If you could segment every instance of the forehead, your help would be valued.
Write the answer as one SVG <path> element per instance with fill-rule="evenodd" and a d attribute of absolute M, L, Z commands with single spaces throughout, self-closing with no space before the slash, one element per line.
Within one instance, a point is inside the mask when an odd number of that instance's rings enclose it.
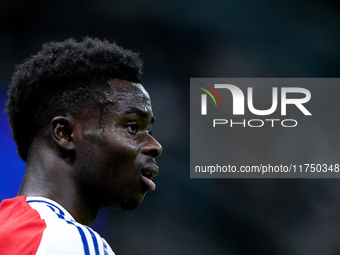
<path fill-rule="evenodd" d="M 147 92 L 141 84 L 137 83 L 135 83 L 123 80 L 116 79 L 108 80 L 108 84 L 111 85 L 114 91 L 115 96 L 120 96 L 126 98 L 130 98 L 137 99 L 135 98 L 146 99 L 150 99 L 148 94 Z"/>
<path fill-rule="evenodd" d="M 113 79 L 107 83 L 112 86 L 113 91 L 113 95 L 112 95 L 114 103 L 116 110 L 120 110 L 131 107 L 134 108 L 139 108 L 144 111 L 152 112 L 151 105 L 151 101 L 149 95 L 142 85 L 138 83 L 135 83 L 123 80 Z"/>

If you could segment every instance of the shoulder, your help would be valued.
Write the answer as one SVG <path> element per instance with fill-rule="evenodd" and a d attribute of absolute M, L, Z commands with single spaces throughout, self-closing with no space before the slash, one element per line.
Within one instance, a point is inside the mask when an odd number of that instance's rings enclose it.
<path fill-rule="evenodd" d="M 90 255 L 94 254 L 103 255 L 105 254 L 112 255 L 114 254 L 110 247 L 104 239 L 100 237 L 100 235 L 90 228 L 73 221 L 64 221 L 60 219 L 53 222 L 47 222 L 47 227 L 43 233 L 41 241 L 36 255 L 51 254 L 62 254 L 66 255 L 71 254 L 81 254 Z"/>
<path fill-rule="evenodd" d="M 41 217 L 46 223 L 46 229 L 44 230 L 40 244 L 36 254 L 38 255 L 49 254 L 62 254 L 66 255 L 70 254 L 81 254 L 90 255 L 95 254 L 102 255 L 112 255 L 114 254 L 110 247 L 100 235 L 90 228 L 75 221 L 71 215 L 61 206 L 53 201 L 43 198 L 28 198 L 27 201 L 30 205 L 30 206 L 38 211 Z"/>
<path fill-rule="evenodd" d="M 100 235 L 90 228 L 74 221 L 73 217 L 63 208 L 53 201 L 43 198 L 27 198 L 22 196 L 2 201 L 0 205 L 0 246 L 1 254 L 30 254 L 45 255 L 62 254 L 66 255 L 70 254 L 101 255 L 115 255 L 106 241 Z"/>
<path fill-rule="evenodd" d="M 96 255 L 114 255 L 114 254 L 110 247 L 100 235 L 90 228 L 75 221 L 73 217 L 59 204 L 49 199 L 37 197 L 27 197 L 26 201 L 30 208 L 38 214 L 40 219 L 45 224 L 36 253 L 38 255 L 49 255 L 58 254 L 69 255 L 73 254 Z"/>

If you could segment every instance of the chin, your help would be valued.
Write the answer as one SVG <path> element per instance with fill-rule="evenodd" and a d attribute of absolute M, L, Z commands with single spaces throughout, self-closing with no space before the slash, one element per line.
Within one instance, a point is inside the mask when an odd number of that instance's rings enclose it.
<path fill-rule="evenodd" d="M 142 201 L 144 197 L 144 195 L 141 197 L 137 198 L 133 198 L 130 196 L 123 195 L 120 202 L 121 208 L 124 210 L 133 210 L 137 208 L 139 208 L 138 207 Z"/>

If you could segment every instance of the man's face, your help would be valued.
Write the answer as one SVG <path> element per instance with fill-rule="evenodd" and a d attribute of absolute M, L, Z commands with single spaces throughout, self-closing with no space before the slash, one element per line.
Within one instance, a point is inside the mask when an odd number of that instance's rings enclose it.
<path fill-rule="evenodd" d="M 113 102 L 101 107 L 98 111 L 96 116 L 89 121 L 85 121 L 82 125 L 81 132 L 81 139 L 78 143 L 77 152 L 78 164 L 77 168 L 76 179 L 80 188 L 86 197 L 88 198 L 99 207 L 120 207 L 124 209 L 135 209 L 143 199 L 146 192 L 155 190 L 155 184 L 150 179 L 158 174 L 158 167 L 154 158 L 161 154 L 162 150 L 161 146 L 150 134 L 150 129 L 154 119 L 152 111 L 150 97 L 142 85 L 120 80 L 112 80 L 108 83 L 114 88 Z"/>

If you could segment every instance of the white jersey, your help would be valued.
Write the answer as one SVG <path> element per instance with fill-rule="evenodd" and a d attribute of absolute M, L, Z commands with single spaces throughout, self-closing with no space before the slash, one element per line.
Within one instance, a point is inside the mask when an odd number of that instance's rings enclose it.
<path fill-rule="evenodd" d="M 49 255 L 99 255 L 114 255 L 114 253 L 106 241 L 90 228 L 75 221 L 73 217 L 61 206 L 57 203 L 48 199 L 40 197 L 18 197 L 6 201 L 18 202 L 14 200 L 22 199 L 19 207 L 16 202 L 16 207 L 12 207 L 18 214 L 18 208 L 23 208 L 22 213 L 13 219 L 9 219 L 8 229 L 13 229 L 13 225 L 19 226 L 23 224 L 20 228 L 25 231 L 16 230 L 14 234 L 18 239 L 23 232 L 22 238 L 35 247 L 23 248 L 17 250 L 32 251 L 24 254 Z M 14 251 L 18 249 L 14 245 L 9 254 L 18 254 Z M 3 244 L 8 246 L 12 240 L 0 240 L 4 242 Z M 27 241 L 27 236 L 33 239 Z M 33 234 L 29 234 L 31 228 Z M 24 219 L 22 224 L 20 219 Z M 7 236 L 4 232 L 2 236 Z M 26 242 L 22 241 L 20 245 Z M 1 235 L 1 227 L 0 229 L 0 237 Z"/>

